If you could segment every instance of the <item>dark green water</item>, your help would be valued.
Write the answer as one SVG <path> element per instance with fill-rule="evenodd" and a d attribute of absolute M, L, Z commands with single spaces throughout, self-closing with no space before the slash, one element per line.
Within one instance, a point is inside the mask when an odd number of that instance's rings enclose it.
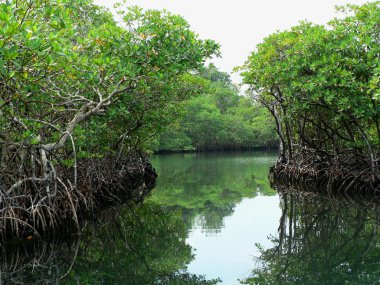
<path fill-rule="evenodd" d="M 151 160 L 160 175 L 157 186 L 150 197 L 141 205 L 126 205 L 109 209 L 85 224 L 81 235 L 60 236 L 49 242 L 31 240 L 16 247 L 1 248 L 0 263 L 0 284 L 229 284 L 380 284 L 380 242 L 378 228 L 380 217 L 380 210 L 376 203 L 368 201 L 361 203 L 306 194 L 278 193 L 270 188 L 267 178 L 268 168 L 275 160 L 275 154 L 265 153 L 230 153 L 226 154 L 190 154 L 155 156 Z"/>

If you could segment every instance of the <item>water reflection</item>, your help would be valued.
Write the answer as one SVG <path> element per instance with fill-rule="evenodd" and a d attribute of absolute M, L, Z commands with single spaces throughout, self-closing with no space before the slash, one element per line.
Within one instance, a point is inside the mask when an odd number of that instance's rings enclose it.
<path fill-rule="evenodd" d="M 263 153 L 231 154 L 172 155 L 156 157 L 152 160 L 160 175 L 156 189 L 144 204 L 110 209 L 82 225 L 82 236 L 63 236 L 50 242 L 32 241 L 9 244 L 0 248 L 0 284 L 176 284 L 294 284 L 380 284 L 380 237 L 378 228 L 380 220 L 380 203 L 376 201 L 344 199 L 324 196 L 279 186 L 279 197 L 275 190 L 271 190 L 267 179 L 268 169 L 276 156 Z"/>
<path fill-rule="evenodd" d="M 278 202 L 277 192 L 269 187 L 268 170 L 276 159 L 276 153 L 254 152 L 242 152 L 244 153 L 181 154 L 155 157 L 151 160 L 159 175 L 156 188 L 151 199 L 166 209 L 180 211 L 188 231 L 187 241 L 194 249 L 195 258 L 188 266 L 190 272 L 207 276 L 209 278 L 220 278 L 222 284 L 231 285 L 239 284 L 238 279 L 247 276 L 253 265 L 252 256 L 257 256 L 258 252 L 254 246 L 255 242 L 265 242 L 269 234 L 275 233 L 280 214 Z"/>
<path fill-rule="evenodd" d="M 220 284 L 218 277 L 223 277 L 225 284 L 236 284 L 238 276 L 251 268 L 252 233 L 261 235 L 260 240 L 264 240 L 267 232 L 275 231 L 277 219 L 270 214 L 278 211 L 278 199 L 275 191 L 270 189 L 267 179 L 268 168 L 276 157 L 265 153 L 203 154 L 161 156 L 151 159 L 160 174 L 157 189 L 152 193 L 152 197 L 142 205 L 127 205 L 105 211 L 83 224 L 81 236 L 62 235 L 45 242 L 34 238 L 9 243 L 0 248 L 0 284 L 205 284 Z M 265 219 L 255 214 L 256 209 L 262 213 L 266 210 Z M 272 230 L 264 229 L 264 224 L 270 226 Z M 244 239 L 240 238 L 242 230 L 245 232 Z"/>
<path fill-rule="evenodd" d="M 2 247 L 1 258 L 0 284 L 137 284 L 217 284 L 216 280 L 207 281 L 203 277 L 190 274 L 186 271 L 186 266 L 193 258 L 190 246 L 185 243 L 186 231 L 178 212 L 168 212 L 151 202 L 144 205 L 125 207 L 121 209 L 111 209 L 103 213 L 91 222 L 83 225 L 82 235 L 76 238 L 71 236 L 50 242 L 34 241 L 24 242 L 17 245 L 7 245 L 7 250 Z"/>
<path fill-rule="evenodd" d="M 188 229 L 200 227 L 210 235 L 219 233 L 224 226 L 224 218 L 233 215 L 235 206 L 245 198 L 253 198 L 260 194 L 272 196 L 277 194 L 270 186 L 267 177 L 269 168 L 275 160 L 276 155 L 272 153 L 260 152 L 245 152 L 241 153 L 223 153 L 179 154 L 153 157 L 151 161 L 159 175 L 157 186 L 151 199 L 168 208 L 181 210 L 183 219 Z"/>
<path fill-rule="evenodd" d="M 373 202 L 354 201 L 345 199 L 319 196 L 311 193 L 285 190 L 280 191 L 282 214 L 279 225 L 278 236 L 271 239 L 273 244 L 271 248 L 266 250 L 262 249 L 257 267 L 252 271 L 252 276 L 241 283 L 245 284 L 380 284 L 380 238 L 379 234 L 380 204 Z"/>

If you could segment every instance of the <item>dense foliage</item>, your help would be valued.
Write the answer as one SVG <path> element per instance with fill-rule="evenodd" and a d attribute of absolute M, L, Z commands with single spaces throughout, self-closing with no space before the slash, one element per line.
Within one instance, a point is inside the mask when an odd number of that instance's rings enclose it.
<path fill-rule="evenodd" d="M 380 70 L 379 60 L 380 50 L 380 1 L 359 6 L 351 5 L 339 9 L 345 16 L 332 21 L 326 26 L 317 25 L 307 22 L 303 22 L 287 31 L 275 33 L 266 38 L 251 55 L 245 65 L 243 75 L 245 83 L 249 84 L 252 93 L 272 114 L 275 119 L 282 147 L 281 162 L 293 163 L 295 154 L 306 152 L 317 154 L 314 158 L 314 162 L 323 160 L 331 162 L 342 156 L 354 156 L 358 158 L 368 158 L 369 164 L 373 171 L 377 171 L 377 157 L 380 144 L 380 123 L 379 86 Z"/>
<path fill-rule="evenodd" d="M 203 93 L 191 97 L 182 104 L 182 110 L 177 119 L 173 121 L 169 128 L 160 133 L 155 146 L 155 151 L 212 150 L 223 150 L 244 149 L 258 147 L 272 147 L 277 145 L 277 138 L 272 120 L 269 113 L 250 98 L 239 96 L 239 91 L 236 86 L 232 83 L 228 74 L 218 71 L 215 66 L 210 64 L 207 68 L 203 68 L 197 75 L 203 82 Z"/>
<path fill-rule="evenodd" d="M 218 45 L 211 40 L 200 40 L 183 18 L 164 11 L 143 11 L 136 7 L 125 9 L 119 5 L 119 22 L 115 21 L 111 13 L 93 4 L 91 0 L 70 1 L 66 0 L 14 0 L 0 2 L 0 206 L 7 210 L 2 213 L 8 221 L 17 223 L 20 214 L 28 213 L 35 217 L 35 213 L 49 212 L 50 217 L 56 215 L 55 208 L 74 208 L 83 197 L 76 188 L 78 180 L 83 179 L 77 172 L 77 157 L 101 158 L 107 156 L 120 157 L 130 149 L 140 145 L 169 121 L 177 102 L 189 96 L 186 87 L 191 78 L 188 73 L 203 66 L 205 60 L 218 52 Z M 57 206 L 55 201 L 60 201 L 65 205 Z M 22 210 L 14 212 L 15 207 Z"/>
<path fill-rule="evenodd" d="M 8 1 L 0 5 L 1 29 L 0 41 L 1 47 L 0 67 L 1 85 L 0 99 L 1 125 L 0 147 L 2 168 L 20 167 L 21 161 L 32 161 L 35 168 L 41 168 L 47 163 L 53 168 L 52 156 L 62 157 L 61 153 L 71 151 L 103 155 L 114 150 L 124 142 L 129 145 L 138 143 L 164 123 L 174 101 L 182 99 L 181 84 L 186 72 L 200 67 L 205 59 L 216 51 L 217 46 L 214 42 L 199 40 L 182 18 L 166 12 L 152 11 L 144 12 L 136 7 L 120 13 L 124 23 L 118 24 L 109 13 L 94 5 L 89 0 L 73 1 L 56 1 L 50 2 L 35 0 L 31 1 Z M 37 171 L 30 173 L 24 168 L 18 176 L 25 177 L 38 176 Z"/>

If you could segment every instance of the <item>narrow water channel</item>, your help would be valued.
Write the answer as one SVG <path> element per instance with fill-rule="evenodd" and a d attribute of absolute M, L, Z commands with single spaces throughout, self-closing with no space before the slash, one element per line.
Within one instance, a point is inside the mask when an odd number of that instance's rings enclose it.
<path fill-rule="evenodd" d="M 155 202 L 164 206 L 180 210 L 186 226 L 187 234 L 186 242 L 191 246 L 194 257 L 188 266 L 189 273 L 204 276 L 208 279 L 220 279 L 220 284 L 240 284 L 238 280 L 247 278 L 258 261 L 254 260 L 260 255 L 257 244 L 267 247 L 271 246 L 268 237 L 276 235 L 281 213 L 277 192 L 270 188 L 268 178 L 268 169 L 274 162 L 277 154 L 261 152 L 239 153 L 183 154 L 156 156 L 151 160 L 159 175 L 157 186 L 151 198 Z"/>
<path fill-rule="evenodd" d="M 182 285 L 244 284 L 380 284 L 380 243 L 379 232 L 380 204 L 371 200 L 359 202 L 320 196 L 305 192 L 276 191 L 271 188 L 267 179 L 268 169 L 275 159 L 275 154 L 259 152 L 220 154 L 178 154 L 154 156 L 151 160 L 159 175 L 157 187 L 143 204 L 135 205 L 128 204 L 110 208 L 82 224 L 82 235 L 59 235 L 47 242 L 32 238 L 0 246 L 0 284 L 132 284 L 136 285 L 155 284 Z"/>

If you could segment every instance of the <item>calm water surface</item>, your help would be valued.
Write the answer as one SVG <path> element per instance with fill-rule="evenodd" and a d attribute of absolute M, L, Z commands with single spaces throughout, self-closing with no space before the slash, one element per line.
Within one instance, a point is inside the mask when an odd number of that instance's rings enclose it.
<path fill-rule="evenodd" d="M 188 271 L 194 274 L 203 275 L 208 279 L 221 279 L 220 284 L 240 284 L 238 280 L 248 277 L 257 262 L 254 258 L 260 256 L 258 248 L 255 244 L 259 243 L 267 247 L 271 245 L 268 236 L 276 234 L 281 213 L 277 192 L 270 188 L 267 178 L 269 167 L 274 163 L 276 156 L 272 153 L 235 153 L 219 154 L 183 154 L 156 156 L 151 160 L 159 175 L 157 187 L 151 199 L 167 207 L 180 208 L 186 226 L 187 234 L 186 242 L 192 247 L 194 258 L 188 266 Z"/>
<path fill-rule="evenodd" d="M 186 284 L 229 284 L 380 284 L 380 240 L 379 235 L 380 207 L 373 201 L 357 202 L 318 196 L 305 193 L 283 191 L 277 192 L 270 188 L 267 176 L 269 167 L 275 160 L 275 154 L 259 152 L 249 153 L 205 154 L 182 154 L 155 156 L 150 159 L 159 174 L 157 187 L 142 205 L 123 205 L 109 209 L 83 224 L 81 235 L 60 235 L 50 241 L 31 240 L 0 247 L 0 284 L 167 284 L 171 285 Z"/>

